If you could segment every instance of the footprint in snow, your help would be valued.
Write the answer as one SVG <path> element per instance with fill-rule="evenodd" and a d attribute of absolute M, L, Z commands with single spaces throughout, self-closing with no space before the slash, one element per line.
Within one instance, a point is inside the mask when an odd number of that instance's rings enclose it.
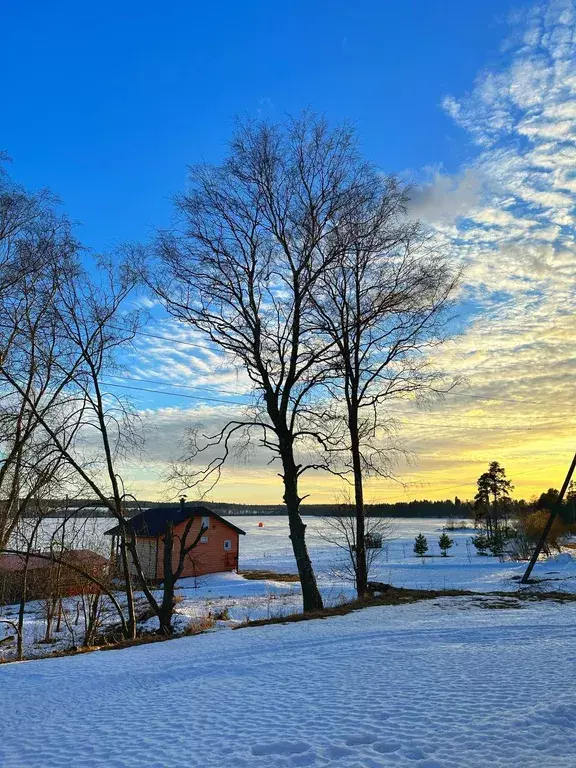
<path fill-rule="evenodd" d="M 397 742 L 378 741 L 372 744 L 372 748 L 377 751 L 381 753 L 390 753 L 395 751 L 401 748 L 401 744 Z"/>
<path fill-rule="evenodd" d="M 374 734 L 366 733 L 356 733 L 358 734 L 353 734 L 345 738 L 345 743 L 349 746 L 355 746 L 360 745 L 373 744 L 377 740 L 378 736 Z"/>
<path fill-rule="evenodd" d="M 326 755 L 331 759 L 335 759 L 349 756 L 354 754 L 354 751 L 347 747 L 335 745 L 332 745 L 326 749 Z"/>
<path fill-rule="evenodd" d="M 424 751 L 418 748 L 408 748 L 403 750 L 402 754 L 407 758 L 413 760 L 426 760 L 427 756 Z"/>
<path fill-rule="evenodd" d="M 256 756 L 273 755 L 273 754 L 284 755 L 291 755 L 305 752 L 312 747 L 309 743 L 301 741 L 294 742 L 283 740 L 274 742 L 257 744 L 252 747 L 252 754 Z"/>

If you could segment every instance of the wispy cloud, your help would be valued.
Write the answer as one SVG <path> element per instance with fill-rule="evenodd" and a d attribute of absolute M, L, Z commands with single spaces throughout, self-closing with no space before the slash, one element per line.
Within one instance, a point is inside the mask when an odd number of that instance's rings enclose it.
<path fill-rule="evenodd" d="M 519 472 L 518 487 L 525 492 L 536 491 L 539 483 L 558 482 L 562 468 L 545 478 L 536 475 L 537 469 L 574 451 L 574 383 L 576 379 L 576 249 L 574 245 L 576 201 L 576 16 L 572 0 L 555 0 L 515 15 L 500 65 L 481 72 L 469 94 L 444 96 L 443 108 L 467 134 L 478 148 L 476 158 L 457 178 L 481 179 L 476 202 L 465 195 L 461 206 L 449 197 L 460 184 L 438 176 L 423 194 L 423 215 L 431 220 L 444 247 L 466 266 L 462 294 L 478 308 L 465 333 L 443 350 L 441 361 L 447 368 L 467 378 L 471 393 L 485 399 L 468 401 L 450 396 L 437 410 L 443 418 L 431 414 L 420 417 L 429 423 L 415 438 L 421 458 L 419 474 L 441 481 L 476 476 L 479 462 L 496 458 L 508 463 Z M 467 469 L 462 468 L 462 458 L 469 461 Z M 434 202 L 426 210 L 427 196 Z M 521 402 L 502 402 L 502 398 Z"/>
<path fill-rule="evenodd" d="M 467 380 L 468 388 L 423 412 L 403 403 L 393 410 L 402 421 L 401 433 L 419 457 L 418 465 L 403 468 L 407 496 L 472 496 L 474 479 L 491 458 L 505 463 L 520 493 L 528 495 L 560 481 L 563 463 L 574 449 L 576 366 L 576 260 L 575 232 L 576 188 L 576 14 L 573 0 L 552 0 L 513 15 L 499 62 L 479 74 L 468 93 L 443 95 L 442 108 L 469 137 L 474 159 L 452 176 L 437 167 L 423 172 L 427 181 L 414 196 L 412 211 L 434 228 L 439 243 L 465 267 L 461 297 L 472 310 L 465 331 L 439 353 L 438 364 Z M 142 336 L 136 358 L 131 362 L 134 375 L 218 389 L 236 396 L 249 392 L 249 379 L 216 351 L 204 348 L 206 340 L 183 325 L 167 320 L 151 324 L 149 332 L 191 343 L 194 347 Z M 274 470 L 266 470 L 260 456 L 252 466 L 231 471 L 219 492 L 222 498 L 277 500 L 281 496 Z M 157 412 L 153 417 L 158 426 L 158 462 L 162 465 L 185 424 L 200 415 L 196 409 Z M 313 499 L 329 501 L 335 485 L 330 478 L 314 476 L 303 483 Z M 373 498 L 399 497 L 398 486 L 375 480 L 369 492 Z M 214 424 L 228 414 L 205 403 L 201 418 Z"/>

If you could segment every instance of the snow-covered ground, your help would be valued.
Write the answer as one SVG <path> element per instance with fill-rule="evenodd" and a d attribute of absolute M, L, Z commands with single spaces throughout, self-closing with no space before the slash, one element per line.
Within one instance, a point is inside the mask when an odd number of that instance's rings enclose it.
<path fill-rule="evenodd" d="M 470 541 L 476 532 L 472 529 L 448 532 L 454 543 L 447 558 L 440 557 L 438 541 L 446 521 L 442 519 L 419 518 L 411 519 L 396 518 L 392 522 L 392 538 L 383 548 L 372 570 L 371 578 L 398 586 L 425 589 L 460 589 L 476 591 L 517 590 L 517 580 L 524 572 L 527 563 L 503 562 L 491 556 L 478 556 Z M 288 536 L 288 524 L 285 518 L 233 517 L 231 521 L 247 532 L 240 542 L 240 569 L 266 569 L 277 572 L 296 573 L 296 568 Z M 308 546 L 320 584 L 325 591 L 337 592 L 349 589 L 349 585 L 336 575 L 343 557 L 340 550 L 327 543 L 319 534 L 327 525 L 322 518 L 306 518 Z M 576 562 L 567 556 L 555 561 L 552 569 L 545 564 L 538 564 L 533 576 L 547 579 L 542 588 L 576 591 Z M 414 539 L 420 532 L 425 535 L 429 544 L 428 556 L 423 560 L 413 554 Z M 257 527 L 262 520 L 264 528 Z"/>
<path fill-rule="evenodd" d="M 576 637 L 576 604 L 526 603 L 508 610 L 483 608 L 488 598 L 445 598 L 403 606 L 371 608 L 336 618 L 212 633 L 123 650 L 0 666 L 0 765 L 4 768 L 197 768 L 279 768 L 297 766 L 336 768 L 379 768 L 386 766 L 421 768 L 571 768 L 575 765 L 574 736 Z"/>
<path fill-rule="evenodd" d="M 454 541 L 448 557 L 442 557 L 437 542 L 446 521 L 435 519 L 395 519 L 392 539 L 384 546 L 372 568 L 371 579 L 402 587 L 437 590 L 453 589 L 483 592 L 505 591 L 514 592 L 520 589 L 519 580 L 526 567 L 526 562 L 502 562 L 493 556 L 479 556 L 471 543 L 474 530 L 449 532 Z M 180 582 L 183 601 L 177 609 L 189 617 L 200 617 L 209 612 L 217 614 L 226 609 L 231 619 L 239 621 L 285 615 L 299 610 L 301 602 L 299 585 L 272 581 L 247 581 L 234 574 L 220 574 L 204 577 L 196 582 L 188 578 Z M 267 570 L 278 573 L 296 573 L 296 568 L 288 536 L 288 525 L 284 518 L 261 518 L 248 517 L 233 519 L 248 534 L 241 539 L 240 570 Z M 353 585 L 339 574 L 341 562 L 346 557 L 339 549 L 328 544 L 318 533 L 326 523 L 320 518 L 307 518 L 307 539 L 325 604 L 335 604 L 354 597 Z M 537 565 L 533 575 L 539 580 L 538 591 L 576 591 L 576 560 L 568 554 L 561 554 Z M 431 557 L 419 558 L 413 554 L 414 537 L 421 532 L 427 537 Z"/>
<path fill-rule="evenodd" d="M 471 544 L 472 530 L 450 532 L 454 544 L 446 558 L 440 556 L 438 541 L 445 521 L 438 519 L 395 519 L 392 539 L 380 550 L 371 578 L 398 586 L 433 590 L 460 589 L 481 592 L 501 591 L 514 592 L 521 588 L 518 582 L 526 563 L 504 562 L 490 556 L 478 556 Z M 179 584 L 176 626 L 180 629 L 209 615 L 216 618 L 225 617 L 229 626 L 242 621 L 286 615 L 301 610 L 300 584 L 266 580 L 247 580 L 235 573 L 208 575 L 197 580 L 184 579 Z M 278 517 L 232 517 L 233 522 L 247 532 L 240 542 L 240 570 L 266 570 L 277 573 L 295 573 L 296 569 L 288 534 L 287 519 Z M 327 523 L 321 518 L 307 518 L 307 539 L 322 593 L 327 606 L 353 598 L 353 585 L 341 576 L 343 553 L 320 536 Z M 71 617 L 75 615 L 75 598 L 66 601 L 70 619 L 48 645 L 41 642 L 44 632 L 44 609 L 42 603 L 30 603 L 26 614 L 25 641 L 27 656 L 42 656 L 78 643 L 82 635 L 82 621 L 75 627 Z M 540 580 L 537 590 L 576 591 L 576 559 L 566 553 L 537 565 L 533 575 Z M 110 527 L 109 520 L 93 520 L 88 524 L 93 547 L 105 551 L 107 541 L 100 533 Z M 421 532 L 427 537 L 430 557 L 423 559 L 415 557 L 412 549 L 415 536 Z M 0 655 L 9 660 L 15 653 L 15 640 L 0 647 Z M 16 606 L 0 606 L 0 616 L 14 620 L 17 612 Z M 0 623 L 0 639 L 14 633 L 11 627 Z M 156 618 L 146 624 L 149 629 L 156 629 Z M 111 611 L 108 620 L 117 620 Z"/>

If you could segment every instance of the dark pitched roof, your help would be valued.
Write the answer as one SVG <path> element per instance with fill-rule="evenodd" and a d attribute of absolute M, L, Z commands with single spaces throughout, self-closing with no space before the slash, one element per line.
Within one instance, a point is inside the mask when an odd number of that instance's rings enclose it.
<path fill-rule="evenodd" d="M 245 532 L 208 508 L 201 506 L 176 506 L 172 507 L 165 507 L 149 508 L 127 520 L 128 530 L 140 536 L 151 537 L 160 535 L 165 532 L 166 525 L 170 520 L 176 525 L 192 517 L 209 516 L 215 518 L 240 534 L 245 535 Z M 118 535 L 120 531 L 119 526 L 115 527 L 105 532 L 105 535 Z"/>

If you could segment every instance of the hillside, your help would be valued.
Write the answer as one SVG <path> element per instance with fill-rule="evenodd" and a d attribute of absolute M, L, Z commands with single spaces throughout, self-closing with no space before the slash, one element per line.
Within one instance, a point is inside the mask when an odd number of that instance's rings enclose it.
<path fill-rule="evenodd" d="M 461 597 L 403 606 L 371 608 L 337 618 L 213 633 L 123 650 L 0 667 L 3 713 L 0 729 L 0 764 L 5 768 L 60 768 L 65 765 L 116 768 L 291 768 L 295 766 L 433 768 L 543 768 L 574 766 L 573 719 L 576 695 L 568 670 L 576 652 L 576 606 L 545 601 L 506 611 L 488 597 L 471 602 Z"/>

